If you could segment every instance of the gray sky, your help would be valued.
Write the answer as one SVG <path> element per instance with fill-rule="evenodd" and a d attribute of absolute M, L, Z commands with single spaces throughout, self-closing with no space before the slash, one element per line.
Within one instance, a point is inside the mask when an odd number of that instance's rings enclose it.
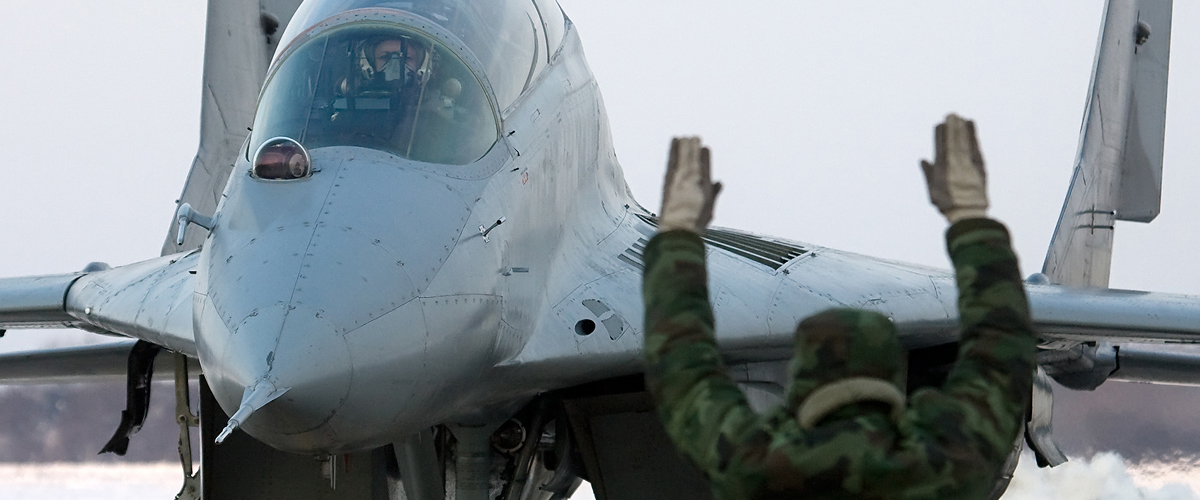
<path fill-rule="evenodd" d="M 1103 2 L 979 2 L 929 1 L 907 6 L 892 2 L 661 2 L 566 0 L 563 7 L 577 25 L 609 112 L 616 149 L 631 187 L 642 204 L 656 211 L 669 136 L 699 133 L 714 149 L 715 175 L 727 184 L 717 209 L 717 224 L 878 256 L 947 267 L 941 235 L 945 223 L 928 204 L 916 161 L 930 155 L 932 127 L 949 110 L 977 120 L 988 165 L 994 215 L 1011 226 L 1026 275 L 1039 269 L 1069 180 Z M 19 1 L 0 4 L 3 17 L 37 29 L 4 30 L 0 95 L 7 105 L 0 142 L 7 210 L 0 220 L 0 277 L 73 271 L 94 260 L 122 264 L 156 256 L 197 145 L 204 3 L 129 1 L 104 3 Z M 1200 267 L 1189 265 L 1190 249 L 1200 242 L 1200 232 L 1187 227 L 1200 213 L 1200 204 L 1188 203 L 1188 194 L 1200 186 L 1200 174 L 1189 165 L 1200 155 L 1197 128 L 1196 64 L 1175 64 L 1171 71 L 1163 213 L 1153 224 L 1119 223 L 1111 283 L 1116 287 L 1200 294 Z M 1178 2 L 1171 59 L 1183 62 L 1200 58 L 1200 35 L 1191 27 L 1200 5 Z"/>
<path fill-rule="evenodd" d="M 993 214 L 1011 227 L 1026 275 L 1039 269 L 1069 181 L 1103 5 L 1103 1 L 962 1 L 881 2 L 562 0 L 563 7 L 576 24 L 608 109 L 617 153 L 633 191 L 643 205 L 656 211 L 669 136 L 699 133 L 714 150 L 714 175 L 725 183 L 714 223 L 861 253 L 945 267 L 942 218 L 928 203 L 917 161 L 932 154 L 932 127 L 950 110 L 976 120 L 988 165 Z M 0 35 L 0 99 L 6 112 L 0 130 L 0 179 L 5 201 L 0 217 L 0 276 L 71 272 L 91 261 L 124 264 L 156 256 L 197 146 L 205 2 L 16 0 L 0 3 L 0 17 L 10 22 Z M 1200 155 L 1200 71 L 1200 3 L 1175 2 L 1162 214 L 1153 224 L 1118 223 L 1112 275 L 1113 287 L 1200 294 L 1200 266 L 1191 265 L 1192 249 L 1200 245 L 1200 204 L 1190 200 L 1200 186 L 1200 171 L 1192 165 Z M 0 341 L 0 351 L 29 346 L 45 333 L 12 332 Z"/>

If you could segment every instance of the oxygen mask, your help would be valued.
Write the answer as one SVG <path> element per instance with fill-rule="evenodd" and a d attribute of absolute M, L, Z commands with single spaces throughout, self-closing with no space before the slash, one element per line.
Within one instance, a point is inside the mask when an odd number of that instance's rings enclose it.
<path fill-rule="evenodd" d="M 406 76 L 407 68 L 400 54 L 396 53 L 392 53 L 383 67 L 383 71 L 385 81 L 392 82 L 399 80 Z"/>

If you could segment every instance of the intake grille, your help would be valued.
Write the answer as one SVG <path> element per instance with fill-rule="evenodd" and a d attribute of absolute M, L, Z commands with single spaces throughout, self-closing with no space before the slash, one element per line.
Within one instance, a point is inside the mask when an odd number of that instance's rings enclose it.
<path fill-rule="evenodd" d="M 736 231 L 721 229 L 708 229 L 702 236 L 703 241 L 714 247 L 776 270 L 791 260 L 808 252 L 803 248 L 791 244 Z M 640 239 L 617 258 L 639 269 L 645 268 L 643 254 L 648 241 L 645 237 Z M 636 213 L 638 218 L 657 229 L 658 221 L 656 217 Z"/>

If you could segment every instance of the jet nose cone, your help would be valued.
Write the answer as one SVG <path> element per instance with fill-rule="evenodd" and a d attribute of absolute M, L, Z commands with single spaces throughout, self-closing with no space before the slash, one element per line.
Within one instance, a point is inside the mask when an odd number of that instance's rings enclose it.
<path fill-rule="evenodd" d="M 498 325 L 498 302 L 492 298 L 498 282 L 499 257 L 495 250 L 451 259 L 464 234 L 475 237 L 468 227 L 473 205 L 465 200 L 478 200 L 477 184 L 423 170 L 423 166 L 364 148 L 328 147 L 311 151 L 313 166 L 321 170 L 305 180 L 275 182 L 238 175 L 230 180 L 218 225 L 201 254 L 194 307 L 197 350 L 215 396 L 228 415 L 237 411 L 248 387 L 258 387 L 261 380 L 287 392 L 259 408 L 240 425 L 248 434 L 275 448 L 298 452 L 328 452 L 376 445 L 395 436 L 397 425 L 424 426 L 428 421 L 403 415 L 418 414 L 445 401 L 429 402 L 452 381 L 473 375 L 490 351 Z"/>
<path fill-rule="evenodd" d="M 217 362 L 223 368 L 215 372 L 219 377 L 211 382 L 214 394 L 225 411 L 230 414 L 237 410 L 246 389 L 264 380 L 287 392 L 256 411 L 240 428 L 252 436 L 281 449 L 308 450 L 330 446 L 336 438 L 327 424 L 342 405 L 348 394 L 353 372 L 350 354 L 344 337 L 336 333 L 333 325 L 318 312 L 303 306 L 279 304 L 254 311 L 233 330 Z"/>

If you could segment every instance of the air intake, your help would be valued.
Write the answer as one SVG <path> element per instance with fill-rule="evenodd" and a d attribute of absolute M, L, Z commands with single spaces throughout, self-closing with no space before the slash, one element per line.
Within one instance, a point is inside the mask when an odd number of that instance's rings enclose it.
<path fill-rule="evenodd" d="M 708 245 L 770 268 L 776 270 L 793 259 L 808 252 L 807 250 L 789 243 L 768 239 L 742 232 L 723 229 L 708 229 L 701 237 Z M 639 269 L 644 267 L 643 253 L 648 240 L 640 237 L 639 240 L 617 258 Z M 657 228 L 658 224 L 657 218 L 641 214 L 636 214 L 639 219 L 651 226 Z"/>

